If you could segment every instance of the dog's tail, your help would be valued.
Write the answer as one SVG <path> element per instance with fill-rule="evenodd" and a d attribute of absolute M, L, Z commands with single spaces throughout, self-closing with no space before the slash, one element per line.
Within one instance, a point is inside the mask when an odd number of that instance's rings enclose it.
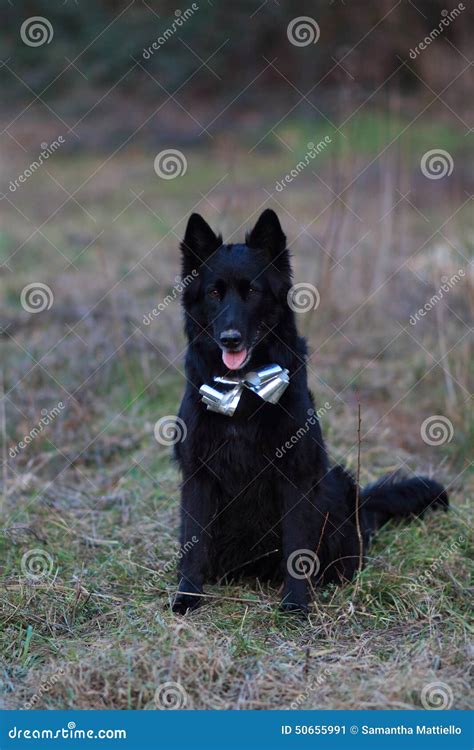
<path fill-rule="evenodd" d="M 385 476 L 361 490 L 361 515 L 365 532 L 370 539 L 371 534 L 392 518 L 407 518 L 413 516 L 422 516 L 427 509 L 439 507 L 447 511 L 449 505 L 449 499 L 446 489 L 436 481 L 424 476 L 416 476 L 412 478 L 407 478 L 396 473 Z"/>

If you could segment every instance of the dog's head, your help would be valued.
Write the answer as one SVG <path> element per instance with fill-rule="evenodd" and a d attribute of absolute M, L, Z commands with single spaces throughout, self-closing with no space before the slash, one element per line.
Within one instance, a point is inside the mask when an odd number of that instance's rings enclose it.
<path fill-rule="evenodd" d="M 251 360 L 252 353 L 278 323 L 288 307 L 287 294 L 291 284 L 291 271 L 285 237 L 278 218 L 274 211 L 267 209 L 262 214 L 251 232 L 247 234 L 245 244 L 222 244 L 222 238 L 217 236 L 200 215 L 194 214 L 190 217 L 181 247 L 183 260 L 182 269 L 185 288 L 183 299 L 186 316 L 186 328 L 190 341 L 197 337 L 216 352 L 220 351 L 224 365 L 230 370 L 239 370 Z"/>

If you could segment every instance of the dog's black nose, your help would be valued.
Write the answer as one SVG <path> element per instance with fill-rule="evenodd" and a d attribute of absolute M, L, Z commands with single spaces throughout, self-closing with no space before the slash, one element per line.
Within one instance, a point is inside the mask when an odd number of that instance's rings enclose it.
<path fill-rule="evenodd" d="M 241 345 L 242 341 L 242 337 L 240 332 L 234 329 L 229 329 L 222 332 L 219 337 L 221 345 L 229 349 L 233 349 L 237 348 Z"/>

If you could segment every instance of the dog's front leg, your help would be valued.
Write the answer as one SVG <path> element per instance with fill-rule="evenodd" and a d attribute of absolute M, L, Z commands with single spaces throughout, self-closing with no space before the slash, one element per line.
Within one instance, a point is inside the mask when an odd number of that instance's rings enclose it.
<path fill-rule="evenodd" d="M 208 571 L 211 537 L 209 526 L 212 518 L 211 505 L 211 488 L 201 472 L 196 474 L 183 482 L 181 501 L 181 540 L 180 561 L 178 569 L 178 591 L 172 606 L 173 612 L 183 614 L 198 607 L 202 602 L 203 585 Z"/>
<path fill-rule="evenodd" d="M 281 489 L 282 503 L 282 543 L 284 574 L 284 586 L 281 607 L 284 611 L 298 611 L 308 613 L 309 595 L 309 583 L 311 578 L 317 571 L 317 559 L 314 549 L 315 541 L 318 537 L 318 531 L 315 527 L 314 509 L 306 493 L 310 490 L 310 486 L 297 488 L 286 482 Z"/>

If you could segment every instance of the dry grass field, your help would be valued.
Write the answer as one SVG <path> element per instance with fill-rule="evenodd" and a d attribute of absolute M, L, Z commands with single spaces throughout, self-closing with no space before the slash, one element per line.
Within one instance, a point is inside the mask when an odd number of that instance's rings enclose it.
<path fill-rule="evenodd" d="M 424 688 L 438 682 L 455 709 L 471 706 L 469 668 L 472 631 L 469 544 L 470 500 L 474 486 L 472 467 L 472 318 L 474 310 L 472 172 L 465 136 L 450 126 L 421 120 L 413 124 L 364 109 L 336 132 L 325 122 L 290 118 L 269 133 L 264 124 L 244 126 L 239 134 L 222 132 L 206 146 L 184 145 L 187 173 L 170 181 L 158 178 L 153 166 L 157 148 L 131 145 L 112 151 L 58 149 L 38 171 L 0 202 L 1 364 L 4 396 L 0 421 L 3 444 L 2 487 L 0 700 L 4 708 L 153 709 L 163 707 L 163 691 L 182 708 L 245 709 L 300 708 L 417 708 Z M 293 254 L 296 281 L 314 284 L 320 295 L 319 307 L 298 316 L 310 346 L 309 377 L 318 406 L 329 403 L 322 421 L 331 457 L 357 469 L 357 408 L 361 406 L 361 480 L 367 481 L 396 468 L 435 475 L 448 486 L 453 509 L 406 524 L 389 524 L 378 536 L 365 570 L 352 585 L 318 591 L 307 622 L 278 612 L 278 591 L 251 581 L 235 587 L 208 587 L 209 603 L 194 615 L 179 619 L 170 613 L 178 548 L 179 477 L 169 449 L 154 440 L 154 425 L 161 416 L 176 414 L 184 384 L 181 312 L 175 289 L 179 266 L 178 244 L 190 212 L 197 210 L 228 239 L 240 239 L 267 205 L 278 212 Z M 448 150 L 454 161 L 453 178 L 427 179 L 419 168 L 423 154 L 436 146 Z M 275 187 L 296 166 L 309 147 L 327 136 L 332 142 L 282 190 Z M 40 312 L 26 310 L 21 290 L 39 282 L 48 286 L 48 305 Z M 22 174 L 29 157 L 12 146 L 3 164 L 9 176 Z M 148 323 L 143 318 L 161 303 L 160 313 Z"/>

